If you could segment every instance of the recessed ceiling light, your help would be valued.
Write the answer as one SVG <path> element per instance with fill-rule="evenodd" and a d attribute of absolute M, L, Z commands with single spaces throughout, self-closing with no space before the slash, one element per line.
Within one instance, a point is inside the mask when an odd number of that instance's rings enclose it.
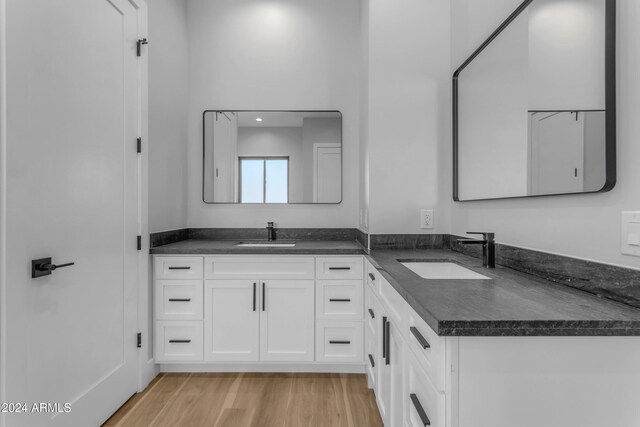
<path fill-rule="evenodd" d="M 256 119 L 257 122 L 262 122 L 263 120 L 263 119 L 259 117 L 257 118 Z"/>

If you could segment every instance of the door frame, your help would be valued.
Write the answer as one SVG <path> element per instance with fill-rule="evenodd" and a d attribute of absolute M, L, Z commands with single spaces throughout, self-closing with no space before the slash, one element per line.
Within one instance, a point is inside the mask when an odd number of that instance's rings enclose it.
<path fill-rule="evenodd" d="M 151 320 L 152 310 L 150 306 L 151 299 L 148 227 L 148 150 L 143 149 L 138 159 L 138 232 L 142 237 L 142 250 L 138 252 L 137 305 L 137 328 L 143 335 L 142 347 L 138 353 L 138 391 L 142 391 L 156 375 L 158 371 L 153 358 L 151 335 L 152 335 Z M 6 218 L 6 150 L 7 146 L 6 133 L 6 48 L 6 0 L 0 0 L 0 402 L 6 402 L 6 305 L 6 267 L 7 250 L 6 233 L 7 229 Z M 143 141 L 148 141 L 148 55 L 143 54 L 138 63 L 138 132 Z M 138 38 L 147 38 L 148 16 L 148 8 L 146 0 L 128 0 L 137 11 Z M 0 412 L 0 427 L 4 427 L 6 423 L 5 415 Z"/>
<path fill-rule="evenodd" d="M 313 173 L 312 177 L 313 197 L 313 203 L 317 203 L 318 193 L 317 185 L 318 178 L 317 173 L 318 175 L 318 149 L 323 148 L 336 148 L 340 149 L 341 153 L 341 200 L 342 198 L 342 144 L 333 142 L 323 142 L 319 143 L 313 143 L 313 148 L 312 152 L 313 158 Z"/>
<path fill-rule="evenodd" d="M 6 266 L 6 171 L 6 0 L 0 0 L 0 402 L 6 402 Z M 0 413 L 0 427 L 4 427 L 6 425 L 4 413 Z"/>

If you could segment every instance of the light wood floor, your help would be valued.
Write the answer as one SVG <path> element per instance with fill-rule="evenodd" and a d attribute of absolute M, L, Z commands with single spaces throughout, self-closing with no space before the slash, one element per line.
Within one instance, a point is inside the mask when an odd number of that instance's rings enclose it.
<path fill-rule="evenodd" d="M 160 374 L 143 393 L 135 394 L 102 427 L 146 426 L 241 427 L 247 426 L 264 427 L 276 426 L 281 427 L 382 427 L 373 392 L 368 389 L 366 375 L 346 374 L 199 373 Z"/>

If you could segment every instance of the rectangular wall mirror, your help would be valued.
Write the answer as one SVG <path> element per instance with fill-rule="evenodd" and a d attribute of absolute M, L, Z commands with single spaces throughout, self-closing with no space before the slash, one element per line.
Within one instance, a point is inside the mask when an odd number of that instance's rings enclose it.
<path fill-rule="evenodd" d="M 208 110 L 203 112 L 203 202 L 208 203 L 278 204 L 339 204 L 342 199 L 342 114 L 338 111 L 246 111 Z"/>
<path fill-rule="evenodd" d="M 615 0 L 526 0 L 454 73 L 454 195 L 454 200 L 463 201 L 610 191 L 616 181 L 615 55 Z"/>

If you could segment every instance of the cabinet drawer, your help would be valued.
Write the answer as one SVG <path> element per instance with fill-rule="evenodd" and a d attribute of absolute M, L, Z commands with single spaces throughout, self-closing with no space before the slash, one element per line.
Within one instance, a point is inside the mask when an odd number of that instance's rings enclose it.
<path fill-rule="evenodd" d="M 365 292 L 365 307 L 364 305 L 365 313 L 365 327 L 372 336 L 377 339 L 378 333 L 377 327 L 379 318 L 379 304 L 377 298 L 372 290 L 366 287 Z"/>
<path fill-rule="evenodd" d="M 157 320 L 202 320 L 203 316 L 203 284 L 202 280 L 157 280 L 155 283 L 155 311 Z"/>
<path fill-rule="evenodd" d="M 378 291 L 378 286 L 379 280 L 378 278 L 380 275 L 376 268 L 369 262 L 367 260 L 366 267 L 366 282 L 370 289 L 377 293 Z"/>
<path fill-rule="evenodd" d="M 416 312 L 411 307 L 407 307 L 407 322 L 405 334 L 408 345 L 416 356 L 417 361 L 429 376 L 432 382 L 438 390 L 445 391 L 446 370 L 445 345 L 445 338 L 438 336 Z"/>
<path fill-rule="evenodd" d="M 318 257 L 316 260 L 316 279 L 346 279 L 348 280 L 363 279 L 363 257 L 359 256 L 354 257 Z"/>
<path fill-rule="evenodd" d="M 155 279 L 203 279 L 203 257 L 177 257 L 155 256 Z"/>
<path fill-rule="evenodd" d="M 203 361 L 203 325 L 202 321 L 156 321 L 155 351 L 155 356 L 156 362 Z"/>
<path fill-rule="evenodd" d="M 362 320 L 363 301 L 362 280 L 318 280 L 316 284 L 316 308 L 317 318 L 321 320 Z"/>
<path fill-rule="evenodd" d="M 362 322 L 318 322 L 316 326 L 316 361 L 323 362 L 346 362 L 363 363 L 363 339 L 363 326 Z"/>
<path fill-rule="evenodd" d="M 379 274 L 376 280 L 380 281 L 379 288 L 380 302 L 384 305 L 389 315 L 394 321 L 400 331 L 405 335 L 403 329 L 406 324 L 406 312 L 409 307 L 404 299 L 390 284 L 383 276 Z"/>
<path fill-rule="evenodd" d="M 254 279 L 258 280 L 277 279 L 314 279 L 314 257 L 278 256 L 219 256 L 205 257 L 205 279 Z"/>
<path fill-rule="evenodd" d="M 431 427 L 445 427 L 445 394 L 436 390 L 426 374 L 421 368 L 414 355 L 409 352 L 406 358 L 406 377 L 404 390 L 405 425 L 412 427 L 424 427 L 426 419 L 429 419 Z"/>

